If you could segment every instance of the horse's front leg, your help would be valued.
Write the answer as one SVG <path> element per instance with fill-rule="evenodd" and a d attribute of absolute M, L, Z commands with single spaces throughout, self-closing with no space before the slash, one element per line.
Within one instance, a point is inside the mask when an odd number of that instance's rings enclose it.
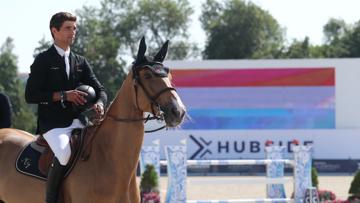
<path fill-rule="evenodd" d="M 129 195 L 130 201 L 132 203 L 140 203 L 140 194 L 139 187 L 136 181 L 136 173 L 133 173 L 133 174 L 130 181 Z"/>

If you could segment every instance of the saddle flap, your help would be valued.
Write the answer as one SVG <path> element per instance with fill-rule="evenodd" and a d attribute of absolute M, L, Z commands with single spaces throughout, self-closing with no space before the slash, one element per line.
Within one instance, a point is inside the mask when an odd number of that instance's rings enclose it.
<path fill-rule="evenodd" d="M 33 141 L 26 146 L 23 149 L 18 156 L 16 163 L 16 167 L 18 171 L 24 174 L 32 176 L 41 179 L 46 180 L 49 168 L 51 164 L 54 157 L 54 154 L 50 148 L 50 147 L 46 141 L 43 136 L 39 135 L 36 140 Z M 68 163 L 65 175 L 65 178 L 69 174 L 74 165 L 81 150 L 83 143 L 83 137 L 81 129 L 73 129 L 70 141 L 71 151 L 72 151 L 69 163 Z"/>

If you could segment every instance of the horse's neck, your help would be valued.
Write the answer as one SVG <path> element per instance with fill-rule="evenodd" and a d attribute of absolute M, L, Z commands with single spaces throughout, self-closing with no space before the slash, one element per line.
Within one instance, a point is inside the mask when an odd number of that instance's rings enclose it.
<path fill-rule="evenodd" d="M 102 161 L 109 161 L 112 165 L 115 163 L 131 168 L 136 166 L 144 135 L 144 125 L 142 121 L 136 122 L 118 122 L 108 118 L 105 118 L 94 140 L 94 151 L 92 156 Z M 113 116 L 118 118 L 135 119 L 143 117 L 143 112 L 137 109 L 136 102 L 133 101 L 134 96 L 132 94 L 131 89 L 128 84 L 127 88 L 123 86 L 118 93 L 115 99 L 110 106 L 108 112 L 106 113 L 106 117 Z"/>

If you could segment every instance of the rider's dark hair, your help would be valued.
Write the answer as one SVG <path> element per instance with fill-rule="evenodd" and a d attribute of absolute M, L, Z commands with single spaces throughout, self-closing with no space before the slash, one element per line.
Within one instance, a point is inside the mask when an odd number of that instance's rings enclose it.
<path fill-rule="evenodd" d="M 70 13 L 66 12 L 60 12 L 53 15 L 50 21 L 50 32 L 52 27 L 57 28 L 55 29 L 60 30 L 60 28 L 66 20 L 67 21 L 75 21 L 77 20 L 76 16 Z M 52 31 L 51 33 L 52 37 L 54 37 Z"/>

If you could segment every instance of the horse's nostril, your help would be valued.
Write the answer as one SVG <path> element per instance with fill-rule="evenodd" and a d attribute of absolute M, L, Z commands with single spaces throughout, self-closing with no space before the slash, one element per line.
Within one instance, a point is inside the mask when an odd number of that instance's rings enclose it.
<path fill-rule="evenodd" d="M 181 119 L 182 121 L 185 115 L 185 111 L 181 111 L 181 117 L 180 117 Z"/>
<path fill-rule="evenodd" d="M 180 117 L 180 112 L 177 108 L 173 107 L 175 108 L 171 108 L 173 109 L 171 110 L 172 114 L 176 117 Z"/>

